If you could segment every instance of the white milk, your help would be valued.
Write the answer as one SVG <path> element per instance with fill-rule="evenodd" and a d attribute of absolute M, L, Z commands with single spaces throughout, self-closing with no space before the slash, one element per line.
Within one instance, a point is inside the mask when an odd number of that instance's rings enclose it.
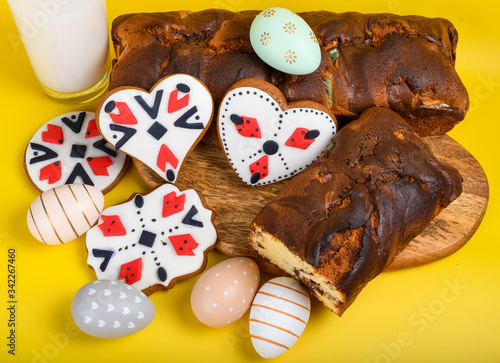
<path fill-rule="evenodd" d="M 62 93 L 74 93 L 88 89 L 102 79 L 106 71 L 109 46 L 108 39 L 108 27 L 105 0 L 8 0 L 9 5 L 32 66 L 40 83 L 50 90 Z"/>

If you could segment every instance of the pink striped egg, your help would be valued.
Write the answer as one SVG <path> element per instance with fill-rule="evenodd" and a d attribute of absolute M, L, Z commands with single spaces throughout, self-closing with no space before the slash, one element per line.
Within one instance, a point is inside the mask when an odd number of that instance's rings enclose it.
<path fill-rule="evenodd" d="M 252 304 L 250 313 L 249 326 L 250 334 L 253 345 L 258 354 L 265 358 L 274 358 L 284 353 L 294 345 L 304 331 L 310 316 L 310 301 L 309 294 L 299 282 L 289 277 L 278 277 L 270 280 L 261 287 L 257 293 Z"/>
<path fill-rule="evenodd" d="M 34 237 L 43 243 L 53 245 L 61 244 L 72 241 L 85 233 L 97 220 L 103 209 L 104 203 L 104 197 L 102 192 L 98 189 L 89 185 L 79 184 L 69 184 L 56 187 L 43 192 L 31 205 L 27 214 L 27 222 L 29 230 Z"/>

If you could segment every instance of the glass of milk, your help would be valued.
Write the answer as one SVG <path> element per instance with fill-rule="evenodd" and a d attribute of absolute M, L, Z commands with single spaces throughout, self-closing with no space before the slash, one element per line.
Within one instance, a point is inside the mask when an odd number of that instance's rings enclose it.
<path fill-rule="evenodd" d="M 37 78 L 46 94 L 51 98 L 64 103 L 84 103 L 92 100 L 100 96 L 107 90 L 108 84 L 109 63 L 108 59 L 109 45 L 108 25 L 105 0 L 7 0 L 31 64 Z"/>

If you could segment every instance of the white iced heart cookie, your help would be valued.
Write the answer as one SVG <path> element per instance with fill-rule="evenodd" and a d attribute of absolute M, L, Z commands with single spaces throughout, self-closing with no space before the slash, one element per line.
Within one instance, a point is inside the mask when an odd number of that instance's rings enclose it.
<path fill-rule="evenodd" d="M 120 87 L 109 93 L 101 102 L 98 108 L 97 117 L 99 128 L 104 138 L 118 150 L 120 150 L 146 165 L 167 182 L 175 182 L 180 168 L 186 157 L 199 141 L 208 128 L 213 114 L 213 101 L 210 93 L 203 83 L 191 76 L 183 74 L 175 74 L 162 79 L 148 92 L 132 87 Z"/>
<path fill-rule="evenodd" d="M 277 88 L 267 82 L 255 79 L 247 79 L 236 83 L 225 95 L 220 106 L 218 118 L 218 131 L 222 146 L 231 165 L 240 178 L 246 183 L 254 186 L 272 183 L 288 178 L 298 173 L 319 157 L 329 144 L 337 129 L 335 118 L 325 106 L 311 101 L 299 101 L 288 104 L 283 95 Z"/>

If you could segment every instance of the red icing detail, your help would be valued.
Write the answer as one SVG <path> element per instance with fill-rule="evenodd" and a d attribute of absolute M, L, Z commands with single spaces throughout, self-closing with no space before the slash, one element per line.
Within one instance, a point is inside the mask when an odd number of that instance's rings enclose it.
<path fill-rule="evenodd" d="M 50 164 L 40 169 L 40 175 L 39 179 L 42 180 L 47 180 L 49 184 L 51 184 L 55 183 L 61 179 L 61 164 L 60 160 Z"/>
<path fill-rule="evenodd" d="M 164 196 L 163 200 L 163 204 L 162 217 L 165 218 L 169 216 L 177 213 L 184 210 L 185 199 L 186 195 L 185 194 L 181 194 L 177 197 L 174 191 Z"/>
<path fill-rule="evenodd" d="M 118 279 L 120 280 L 125 279 L 125 282 L 130 285 L 140 280 L 141 280 L 142 270 L 143 265 L 142 262 L 142 257 L 137 259 L 121 265 L 120 272 Z"/>
<path fill-rule="evenodd" d="M 85 138 L 90 138 L 101 135 L 97 126 L 96 123 L 95 119 L 93 119 L 89 121 L 87 129 L 85 133 Z"/>
<path fill-rule="evenodd" d="M 164 144 L 163 143 L 158 154 L 157 161 L 157 166 L 164 172 L 165 172 L 167 163 L 171 164 L 174 169 L 177 169 L 178 163 L 179 162 L 177 158 L 169 148 Z"/>
<path fill-rule="evenodd" d="M 255 175 L 256 173 L 260 173 L 260 176 L 259 180 L 265 178 L 268 174 L 268 156 L 266 155 L 250 165 L 249 168 L 252 175 Z"/>
<path fill-rule="evenodd" d="M 178 96 L 179 90 L 177 89 L 170 93 L 168 105 L 168 113 L 172 113 L 177 111 L 185 107 L 189 104 L 189 94 L 187 94 L 179 99 Z"/>
<path fill-rule="evenodd" d="M 109 166 L 113 165 L 113 163 L 111 159 L 107 156 L 103 156 L 101 157 L 91 157 L 87 158 L 87 161 L 95 175 L 102 175 L 109 176 L 107 169 Z"/>
<path fill-rule="evenodd" d="M 261 138 L 261 133 L 258 122 L 255 118 L 245 117 L 247 116 L 241 116 L 242 121 L 244 122 L 240 125 L 235 125 L 236 128 L 238 133 L 243 136 L 246 137 Z"/>
<path fill-rule="evenodd" d="M 110 113 L 109 114 L 115 124 L 129 124 L 127 125 L 137 124 L 137 120 L 130 109 L 128 105 L 124 102 L 115 102 L 115 106 L 118 110 L 120 114 L 116 114 Z"/>
<path fill-rule="evenodd" d="M 64 142 L 63 132 L 61 127 L 56 125 L 48 124 L 47 127 L 47 131 L 42 132 L 42 139 L 44 142 L 62 145 Z"/>
<path fill-rule="evenodd" d="M 197 248 L 199 244 L 198 244 L 190 234 L 183 234 L 185 235 L 170 236 L 168 237 L 174 248 L 178 256 L 179 255 L 186 255 L 193 256 L 196 254 L 192 251 Z"/>
<path fill-rule="evenodd" d="M 306 139 L 305 136 L 310 130 L 305 128 L 297 128 L 287 141 L 286 141 L 285 145 L 291 147 L 299 148 L 304 150 L 308 148 L 315 140 L 316 139 Z"/>
<path fill-rule="evenodd" d="M 107 215 L 101 215 L 101 218 L 104 222 L 98 225 L 98 226 L 102 232 L 105 237 L 116 236 L 125 236 L 127 232 L 126 232 L 125 228 L 122 223 L 120 217 L 117 215 L 105 216 Z"/>

